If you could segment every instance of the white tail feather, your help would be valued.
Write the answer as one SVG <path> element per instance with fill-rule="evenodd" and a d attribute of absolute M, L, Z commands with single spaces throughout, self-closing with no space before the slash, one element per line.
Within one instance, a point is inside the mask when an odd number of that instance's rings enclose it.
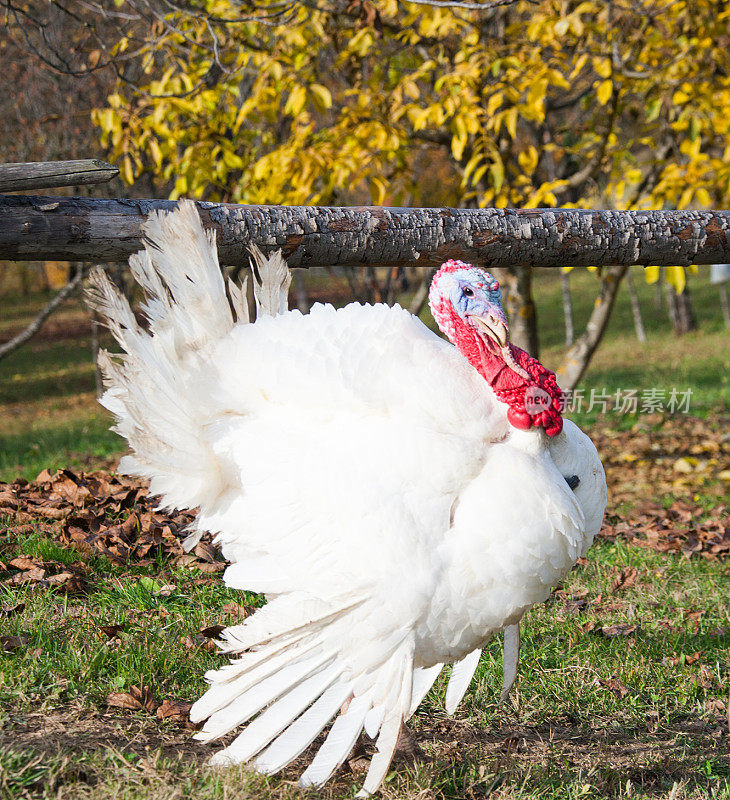
<path fill-rule="evenodd" d="M 142 309 L 148 319 L 151 334 L 140 329 L 126 299 L 100 269 L 92 270 L 87 302 L 103 316 L 111 331 L 126 353 L 120 356 L 100 355 L 99 363 L 108 389 L 102 401 L 117 417 L 116 431 L 128 440 L 134 454 L 123 459 L 120 470 L 150 478 L 152 494 L 160 494 L 168 507 L 189 508 L 214 501 L 238 477 L 221 469 L 203 433 L 210 414 L 214 413 L 207 395 L 201 392 L 199 370 L 201 355 L 232 329 L 234 321 L 217 258 L 214 232 L 205 233 L 194 203 L 181 200 L 174 213 L 153 212 L 143 226 L 145 250 L 130 258 L 131 272 L 147 294 Z"/>
<path fill-rule="evenodd" d="M 411 705 L 406 719 L 410 719 L 424 698 L 443 669 L 443 664 L 439 663 L 429 668 L 419 668 L 414 670 L 413 683 L 411 695 Z"/>
<path fill-rule="evenodd" d="M 327 669 L 313 675 L 282 696 L 247 726 L 245 730 L 226 748 L 227 757 L 237 762 L 245 762 L 267 746 L 309 706 L 329 688 L 339 676 L 340 670 L 335 664 Z"/>
<path fill-rule="evenodd" d="M 454 664 L 447 688 L 445 702 L 445 707 L 448 714 L 453 714 L 461 701 L 472 679 L 481 655 L 481 650 L 475 650 L 462 660 Z"/>
<path fill-rule="evenodd" d="M 254 277 L 254 294 L 256 305 L 257 315 L 276 316 L 286 311 L 288 307 L 288 292 L 291 281 L 291 274 L 280 251 L 273 252 L 268 258 L 253 244 L 250 249 L 255 267 L 253 271 Z M 258 270 L 258 278 L 256 274 Z"/>
<path fill-rule="evenodd" d="M 300 786 L 318 786 L 324 783 L 344 761 L 351 751 L 363 727 L 364 719 L 370 707 L 371 700 L 369 695 L 353 698 L 345 713 L 339 715 L 335 721 L 324 743 L 309 766 L 300 778 Z"/>
<path fill-rule="evenodd" d="M 405 715 L 411 703 L 411 690 L 413 678 L 412 669 L 413 651 L 412 645 L 400 662 L 399 668 L 395 674 L 393 684 L 385 703 L 387 709 L 376 744 L 377 751 L 371 761 L 362 789 L 357 796 L 366 797 L 378 789 L 386 775 L 394 754 Z"/>
<path fill-rule="evenodd" d="M 190 717 L 193 722 L 198 722 L 213 716 L 217 712 L 226 707 L 238 697 L 284 666 L 292 662 L 293 656 L 288 646 L 282 644 L 277 647 L 270 647 L 245 655 L 232 664 L 206 675 L 213 685 L 191 708 Z M 303 649 L 299 651 L 300 658 L 308 655 L 315 645 Z"/>
<path fill-rule="evenodd" d="M 520 632 L 519 623 L 504 627 L 503 660 L 503 676 L 502 689 L 500 697 L 500 702 L 504 702 L 507 698 L 516 678 L 518 670 L 520 645 Z"/>
<path fill-rule="evenodd" d="M 351 691 L 351 685 L 338 682 L 333 685 L 303 714 L 294 721 L 254 762 L 256 769 L 269 775 L 278 771 L 299 756 L 314 740 L 346 700 Z"/>
<path fill-rule="evenodd" d="M 244 277 L 243 281 L 240 287 L 236 285 L 233 281 L 229 279 L 228 284 L 229 294 L 235 315 L 238 323 L 247 324 L 250 322 L 249 310 L 247 298 L 248 286 L 248 277 Z"/>
<path fill-rule="evenodd" d="M 224 630 L 222 634 L 229 644 L 224 649 L 230 652 L 242 652 L 260 645 L 280 640 L 290 644 L 303 634 L 311 634 L 324 630 L 327 626 L 355 609 L 364 602 L 363 598 L 334 609 L 330 607 L 323 613 L 308 612 L 301 595 L 291 594 L 276 598 L 242 624 Z M 283 627 L 281 620 L 288 620 Z M 321 603 L 318 610 L 323 610 Z"/>
<path fill-rule="evenodd" d="M 377 705 L 370 709 L 365 718 L 364 723 L 364 729 L 369 738 L 375 739 L 378 734 L 384 718 L 386 709 L 383 705 Z"/>
<path fill-rule="evenodd" d="M 257 683 L 249 689 L 236 697 L 233 701 L 210 717 L 199 734 L 194 737 L 205 742 L 217 738 L 246 722 L 263 708 L 290 690 L 302 681 L 330 665 L 334 659 L 333 653 L 325 653 L 284 666 L 275 673 Z"/>

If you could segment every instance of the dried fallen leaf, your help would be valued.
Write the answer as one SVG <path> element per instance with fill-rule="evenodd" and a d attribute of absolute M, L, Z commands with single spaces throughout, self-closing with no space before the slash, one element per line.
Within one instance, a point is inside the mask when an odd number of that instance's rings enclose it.
<path fill-rule="evenodd" d="M 125 623 L 119 623 L 117 624 L 113 624 L 100 626 L 99 631 L 105 635 L 108 640 L 119 638 L 120 633 L 125 630 Z"/>
<path fill-rule="evenodd" d="M 55 587 L 68 594 L 82 594 L 86 592 L 87 588 L 86 582 L 80 575 L 68 571 L 64 571 L 55 575 L 48 576 L 46 580 L 48 584 Z"/>
<path fill-rule="evenodd" d="M 215 548 L 210 543 L 204 542 L 199 542 L 196 546 L 194 550 L 195 555 L 205 561 L 212 563 L 216 562 L 218 559 L 218 554 Z"/>
<path fill-rule="evenodd" d="M 187 649 L 192 650 L 202 650 L 209 653 L 215 653 L 219 651 L 213 639 L 207 638 L 201 634 L 197 634 L 193 636 L 189 635 L 185 637 L 184 643 Z"/>
<path fill-rule="evenodd" d="M 43 581 L 45 577 L 45 570 L 39 567 L 35 567 L 32 569 L 17 573 L 5 581 L 5 584 L 9 586 L 19 586 L 28 583 L 34 583 Z"/>
<path fill-rule="evenodd" d="M 620 591 L 634 586 L 639 574 L 638 569 L 627 566 L 619 568 L 614 568 L 609 592 L 616 593 Z"/>
<path fill-rule="evenodd" d="M 613 678 L 599 680 L 601 685 L 608 689 L 622 699 L 630 692 L 623 683 L 617 679 Z"/>
<path fill-rule="evenodd" d="M 0 483 L 0 508 L 10 514 L 16 523 L 11 529 L 19 533 L 22 529 L 40 525 L 44 532 L 87 555 L 98 553 L 121 565 L 133 561 L 139 564 L 150 563 L 149 559 L 162 555 L 178 563 L 184 558 L 186 563 L 214 575 L 226 568 L 216 548 L 205 540 L 200 543 L 197 555 L 183 553 L 180 541 L 185 537 L 195 515 L 193 511 L 175 511 L 165 514 L 158 511 L 155 498 L 149 495 L 145 482 L 139 479 L 99 472 L 83 473 L 63 470 L 52 473 L 44 469 L 33 482 L 18 479 L 11 484 Z M 35 569 L 44 569 L 51 575 L 61 572 L 60 568 L 48 569 L 48 563 L 28 556 L 17 556 L 15 565 L 7 565 L 24 573 L 23 577 L 11 576 L 11 584 L 46 580 Z M 73 587 L 72 579 L 59 579 L 57 583 Z M 39 522 L 39 520 L 57 520 L 53 522 Z"/>
<path fill-rule="evenodd" d="M 20 570 L 31 570 L 41 565 L 42 561 L 27 555 L 21 555 L 8 562 L 8 566 Z"/>
<path fill-rule="evenodd" d="M 192 703 L 170 700 L 163 700 L 156 712 L 156 717 L 161 720 L 166 719 L 185 723 L 189 722 L 189 715 Z"/>
<path fill-rule="evenodd" d="M 212 639 L 219 638 L 220 635 L 225 628 L 225 626 L 218 624 L 216 624 L 200 629 L 199 633 L 203 636 Z"/>
<path fill-rule="evenodd" d="M 638 625 L 632 625 L 625 623 L 620 623 L 612 626 L 604 626 L 596 630 L 596 632 L 605 637 L 611 638 L 618 636 L 628 636 L 634 633 L 638 629 Z"/>
<path fill-rule="evenodd" d="M 25 608 L 25 602 L 19 602 L 17 603 L 0 606 L 0 615 L 7 617 L 13 616 L 22 612 Z"/>
<path fill-rule="evenodd" d="M 106 699 L 106 702 L 109 707 L 118 708 L 124 708 L 134 710 L 138 710 L 142 709 L 143 705 L 141 701 L 129 693 L 123 692 L 115 692 L 109 694 Z"/>
<path fill-rule="evenodd" d="M 221 607 L 221 611 L 235 617 L 242 619 L 255 612 L 256 609 L 250 606 L 242 605 L 234 602 L 230 602 Z"/>
<path fill-rule="evenodd" d="M 595 621 L 588 621 L 581 627 L 582 633 L 586 633 L 595 632 L 597 625 Z"/>
<path fill-rule="evenodd" d="M 723 716 L 727 709 L 727 705 L 725 701 L 719 698 L 711 698 L 705 701 L 705 707 L 706 711 Z"/>
<path fill-rule="evenodd" d="M 111 707 L 125 708 L 133 710 L 138 710 L 143 709 L 150 713 L 154 713 L 160 704 L 155 700 L 150 688 L 146 686 L 131 686 L 128 692 L 118 692 L 109 694 L 106 699 L 107 705 Z"/>

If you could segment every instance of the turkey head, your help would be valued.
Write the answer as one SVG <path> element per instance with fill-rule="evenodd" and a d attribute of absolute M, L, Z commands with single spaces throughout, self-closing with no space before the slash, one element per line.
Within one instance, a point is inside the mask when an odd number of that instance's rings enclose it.
<path fill-rule="evenodd" d="M 451 260 L 444 263 L 432 280 L 429 295 L 429 304 L 434 318 L 442 331 L 492 387 L 498 398 L 508 406 L 508 420 L 515 428 L 526 430 L 532 427 L 542 428 L 548 436 L 556 436 L 563 428 L 561 413 L 564 401 L 554 374 L 535 359 L 509 341 L 509 326 L 501 304 L 501 292 L 498 281 L 486 271 L 458 260 Z"/>

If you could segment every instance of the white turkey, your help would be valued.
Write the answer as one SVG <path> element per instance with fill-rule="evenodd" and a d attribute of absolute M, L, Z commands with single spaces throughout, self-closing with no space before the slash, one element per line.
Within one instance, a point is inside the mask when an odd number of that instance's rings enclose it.
<path fill-rule="evenodd" d="M 174 213 L 153 213 L 144 225 L 145 249 L 130 259 L 131 271 L 148 296 L 142 308 L 150 330 L 141 330 L 128 304 L 100 270 L 93 273 L 91 302 L 103 315 L 125 354 L 100 358 L 107 386 L 103 401 L 132 448 L 119 470 L 150 479 L 151 489 L 167 507 L 198 508 L 197 531 L 212 531 L 230 565 L 224 575 L 227 586 L 266 594 L 268 603 L 243 623 L 224 630 L 222 648 L 232 656 L 232 663 L 206 675 L 211 688 L 192 708 L 191 719 L 206 722 L 198 736 L 207 742 L 246 726 L 212 761 L 220 764 L 249 761 L 263 773 L 274 773 L 297 758 L 334 719 L 326 739 L 301 777 L 302 785 L 320 785 L 343 763 L 363 730 L 377 742 L 362 792 L 375 792 L 388 771 L 402 725 L 414 712 L 445 664 L 454 663 L 446 695 L 447 710 L 454 711 L 469 685 L 482 648 L 494 634 L 508 627 L 508 674 L 516 665 L 516 624 L 532 605 L 543 600 L 589 547 L 601 524 L 606 498 L 605 475 L 593 444 L 574 424 L 560 417 L 560 395 L 553 373 L 509 343 L 498 283 L 485 271 L 457 261 L 448 261 L 432 279 L 429 302 L 437 324 L 454 344 L 447 343 L 404 309 L 382 305 L 314 306 L 308 315 L 286 310 L 288 271 L 282 258 L 259 259 L 262 280 L 255 290 L 260 313 L 250 325 L 242 289 L 229 284 L 230 301 L 217 260 L 214 233 L 205 233 L 193 202 L 181 202 Z"/>

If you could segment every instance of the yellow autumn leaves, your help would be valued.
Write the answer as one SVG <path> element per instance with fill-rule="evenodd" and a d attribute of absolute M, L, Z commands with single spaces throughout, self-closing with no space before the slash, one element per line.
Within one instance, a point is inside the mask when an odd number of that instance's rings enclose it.
<path fill-rule="evenodd" d="M 635 2 L 521 2 L 487 11 L 432 7 L 391 0 L 356 0 L 343 11 L 327 0 L 296 6 L 286 17 L 276 17 L 279 0 L 260 0 L 242 23 L 216 23 L 236 17 L 238 5 L 228 0 L 201 0 L 198 16 L 171 11 L 169 32 L 157 41 L 155 52 L 140 53 L 149 80 L 138 93 L 123 83 L 95 115 L 105 145 L 129 182 L 149 170 L 170 193 L 259 204 L 360 203 L 366 190 L 374 203 L 422 205 L 449 202 L 468 207 L 576 206 L 626 208 L 680 208 L 726 206 L 730 192 L 730 57 L 726 43 L 730 12 L 706 0 L 657 0 L 648 15 Z"/>

